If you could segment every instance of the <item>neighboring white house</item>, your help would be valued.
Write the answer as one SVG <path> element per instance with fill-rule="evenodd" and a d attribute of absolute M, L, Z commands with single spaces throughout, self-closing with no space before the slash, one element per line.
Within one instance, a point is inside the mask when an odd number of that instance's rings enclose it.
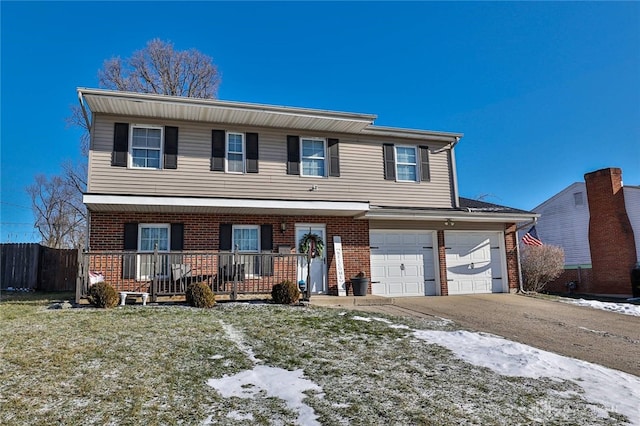
<path fill-rule="evenodd" d="M 536 225 L 538 236 L 544 244 L 559 246 L 565 250 L 565 268 L 571 268 L 582 267 L 591 268 L 591 260 L 588 231 L 589 225 L 589 209 L 585 182 L 575 182 L 549 199 L 531 210 L 541 215 Z M 526 232 L 529 228 L 523 228 L 520 233 Z"/>
<path fill-rule="evenodd" d="M 640 262 L 640 186 L 624 186 L 623 189 L 624 193 L 626 210 L 635 236 L 636 253 Z"/>

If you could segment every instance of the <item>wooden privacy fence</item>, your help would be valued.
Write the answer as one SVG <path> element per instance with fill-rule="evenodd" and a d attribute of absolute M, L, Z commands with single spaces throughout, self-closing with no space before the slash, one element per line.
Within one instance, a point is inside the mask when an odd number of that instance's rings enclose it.
<path fill-rule="evenodd" d="M 188 251 L 164 253 L 157 252 L 145 253 L 117 251 L 118 252 L 89 252 L 80 254 L 76 295 L 77 301 L 87 296 L 89 288 L 94 283 L 103 281 L 108 283 L 118 291 L 149 292 L 154 302 L 160 296 L 177 296 L 184 295 L 188 285 L 194 282 L 206 282 L 216 295 L 225 294 L 236 300 L 238 294 L 267 294 L 271 292 L 273 285 L 286 280 L 296 283 L 298 279 L 299 268 L 306 259 L 302 254 L 194 252 Z"/>
<path fill-rule="evenodd" d="M 54 249 L 33 243 L 27 244 L 0 244 L 1 257 L 0 272 L 0 286 L 4 291 L 9 287 L 44 291 L 74 291 L 78 269 L 77 256 L 77 250 L 71 249 Z"/>

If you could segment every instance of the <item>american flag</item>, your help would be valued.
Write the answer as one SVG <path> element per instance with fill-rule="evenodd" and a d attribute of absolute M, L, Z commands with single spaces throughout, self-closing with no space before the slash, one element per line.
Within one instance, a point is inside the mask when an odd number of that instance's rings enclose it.
<path fill-rule="evenodd" d="M 535 226 L 532 226 L 522 238 L 522 242 L 527 245 L 532 246 L 541 246 L 543 245 L 542 241 L 538 238 L 537 232 Z"/>

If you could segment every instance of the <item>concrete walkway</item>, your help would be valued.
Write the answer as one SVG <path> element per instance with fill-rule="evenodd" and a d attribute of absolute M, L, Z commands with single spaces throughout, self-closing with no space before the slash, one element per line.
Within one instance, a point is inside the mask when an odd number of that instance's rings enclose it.
<path fill-rule="evenodd" d="M 423 318 L 437 317 L 451 319 L 463 328 L 490 333 L 515 341 L 555 353 L 591 362 L 640 376 L 640 317 L 621 314 L 563 303 L 558 301 L 513 294 L 489 294 L 437 297 L 409 297 L 389 299 L 374 296 L 358 297 L 312 296 L 311 305 L 340 307 L 390 315 Z"/>

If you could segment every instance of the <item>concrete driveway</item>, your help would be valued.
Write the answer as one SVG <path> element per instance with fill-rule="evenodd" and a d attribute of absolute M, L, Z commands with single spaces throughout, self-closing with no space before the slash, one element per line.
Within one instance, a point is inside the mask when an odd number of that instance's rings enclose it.
<path fill-rule="evenodd" d="M 372 312 L 379 312 L 400 316 L 409 316 L 422 318 L 437 317 L 450 319 L 466 329 L 490 333 L 544 350 L 567 356 L 584 360 L 640 376 L 640 317 L 621 314 L 573 305 L 557 301 L 512 294 L 489 294 L 437 297 L 418 297 L 394 298 L 393 304 L 364 306 L 350 306 L 354 309 Z"/>

